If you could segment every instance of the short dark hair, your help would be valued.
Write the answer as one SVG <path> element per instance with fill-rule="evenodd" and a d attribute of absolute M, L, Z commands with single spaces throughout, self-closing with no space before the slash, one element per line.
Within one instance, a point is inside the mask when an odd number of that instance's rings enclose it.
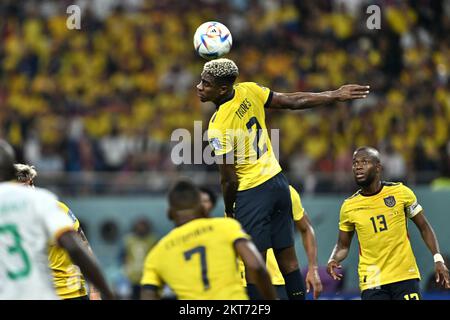
<path fill-rule="evenodd" d="M 202 192 L 208 194 L 209 197 L 211 202 L 212 202 L 213 208 L 214 208 L 217 202 L 217 196 L 213 190 L 205 186 L 200 186 L 202 187 L 199 187 L 200 192 Z"/>
<path fill-rule="evenodd" d="M 177 209 L 182 210 L 195 208 L 200 202 L 200 193 L 199 189 L 195 185 L 195 184 L 188 180 L 184 179 L 175 183 L 175 185 L 170 189 L 168 197 L 170 206 Z"/>
<path fill-rule="evenodd" d="M 379 151 L 376 149 L 372 147 L 366 146 L 361 146 L 363 147 L 359 147 L 354 151 L 354 155 L 355 154 L 359 152 L 366 152 L 374 162 L 379 163 L 381 162 L 380 159 Z"/>

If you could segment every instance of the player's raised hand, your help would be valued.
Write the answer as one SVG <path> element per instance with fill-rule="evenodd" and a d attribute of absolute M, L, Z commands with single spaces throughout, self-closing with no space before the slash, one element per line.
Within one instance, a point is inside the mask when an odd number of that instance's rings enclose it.
<path fill-rule="evenodd" d="M 345 101 L 349 100 L 366 98 L 369 93 L 370 86 L 366 85 L 348 84 L 349 85 L 344 85 L 342 86 L 338 89 L 334 91 L 334 95 L 335 93 L 338 101 Z"/>
<path fill-rule="evenodd" d="M 332 260 L 328 263 L 327 268 L 327 273 L 335 280 L 341 280 L 343 276 L 342 274 L 336 273 L 335 268 L 337 269 L 341 269 L 342 267 L 339 263 L 334 260 Z"/>
<path fill-rule="evenodd" d="M 444 263 L 440 262 L 436 262 L 435 264 L 435 268 L 436 282 L 441 284 L 444 288 L 450 288 L 449 271 Z"/>
<path fill-rule="evenodd" d="M 306 289 L 307 293 L 309 293 L 312 285 L 313 291 L 313 297 L 314 299 L 318 299 L 323 289 L 320 277 L 318 272 L 317 267 L 315 268 L 309 268 L 308 272 L 307 273 L 305 281 L 306 283 Z"/>

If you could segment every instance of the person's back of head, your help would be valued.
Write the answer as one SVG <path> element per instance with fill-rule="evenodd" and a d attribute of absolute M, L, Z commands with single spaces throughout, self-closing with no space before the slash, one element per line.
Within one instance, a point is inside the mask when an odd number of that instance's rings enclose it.
<path fill-rule="evenodd" d="M 15 158 L 15 154 L 14 150 L 10 144 L 4 140 L 0 140 L 0 182 L 14 180 L 16 179 L 16 171 L 14 166 Z"/>
<path fill-rule="evenodd" d="M 194 219 L 199 218 L 206 217 L 206 213 L 201 205 L 200 200 L 200 191 L 191 181 L 187 180 L 180 180 L 170 189 L 168 197 L 169 203 L 169 218 L 174 221 L 178 225 L 180 225 Z"/>
<path fill-rule="evenodd" d="M 16 180 L 26 185 L 33 186 L 34 186 L 34 179 L 37 175 L 37 172 L 34 166 L 29 165 L 25 164 L 18 163 L 14 164 L 14 165 L 16 172 Z"/>

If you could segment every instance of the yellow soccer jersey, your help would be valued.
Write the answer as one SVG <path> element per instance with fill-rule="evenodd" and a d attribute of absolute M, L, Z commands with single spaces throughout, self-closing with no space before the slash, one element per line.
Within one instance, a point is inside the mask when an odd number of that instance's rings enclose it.
<path fill-rule="evenodd" d="M 265 123 L 265 104 L 271 101 L 271 91 L 267 88 L 262 87 L 255 83 L 249 82 L 236 84 L 234 87 L 235 93 L 233 99 L 222 104 L 214 114 L 209 122 L 208 133 L 208 140 L 212 149 L 217 156 L 226 154 L 233 151 L 234 157 L 234 161 L 239 184 L 238 191 L 245 190 L 258 186 L 271 178 L 282 170 L 274 154 Z"/>
<path fill-rule="evenodd" d="M 412 190 L 400 183 L 384 183 L 380 192 L 371 196 L 364 196 L 358 192 L 351 197 L 345 200 L 341 208 L 340 215 L 339 230 L 347 232 L 356 230 L 360 247 L 358 268 L 361 291 L 385 284 L 416 278 L 421 278 L 411 246 L 407 230 L 407 218 L 412 218 L 422 210 Z"/>
<path fill-rule="evenodd" d="M 285 282 L 274 255 L 273 249 L 268 249 L 266 256 L 266 263 L 267 269 L 271 277 L 271 281 L 273 285 L 284 285 Z M 302 205 L 300 196 L 298 192 L 291 186 L 289 186 L 292 204 L 292 212 L 294 221 L 299 221 L 303 218 L 304 214 L 304 209 Z M 239 266 L 244 286 L 246 286 L 245 273 L 245 267 L 241 259 Z"/>
<path fill-rule="evenodd" d="M 54 245 L 49 245 L 49 265 L 52 271 L 55 289 L 58 295 L 63 299 L 74 298 L 87 295 L 84 277 L 80 271 L 79 267 L 73 264 L 68 254 L 64 249 Z M 79 222 L 69 208 L 63 202 L 58 202 L 58 204 L 63 211 L 70 217 L 73 222 L 74 229 L 78 232 L 79 226 Z"/>
<path fill-rule="evenodd" d="M 141 285 L 152 285 L 160 288 L 165 284 L 169 285 L 179 299 L 186 300 L 246 300 L 248 297 L 241 283 L 234 246 L 235 241 L 242 238 L 249 239 L 248 235 L 243 231 L 239 223 L 235 219 L 221 218 L 203 218 L 194 220 L 174 229 L 162 239 L 158 243 L 149 253 L 146 257 Z"/>

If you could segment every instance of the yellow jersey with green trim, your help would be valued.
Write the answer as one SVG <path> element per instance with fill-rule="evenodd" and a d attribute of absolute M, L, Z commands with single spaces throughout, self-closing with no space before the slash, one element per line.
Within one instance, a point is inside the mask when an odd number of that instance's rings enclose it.
<path fill-rule="evenodd" d="M 49 264 L 53 277 L 54 286 L 59 297 L 63 299 L 75 298 L 87 295 L 85 280 L 78 266 L 74 265 L 66 251 L 62 248 L 56 245 L 50 245 L 48 254 Z M 78 220 L 69 208 L 63 203 L 58 201 L 58 205 L 71 220 L 74 228 L 77 232 L 80 226 L 80 225 Z"/>
<path fill-rule="evenodd" d="M 265 122 L 265 105 L 269 104 L 271 99 L 272 94 L 269 89 L 252 82 L 237 83 L 234 87 L 234 97 L 220 106 L 210 119 L 208 130 L 208 141 L 215 155 L 218 156 L 233 153 L 234 162 L 239 185 L 238 191 L 246 190 L 258 186 L 271 178 L 281 171 L 281 168 L 273 150 Z"/>
<path fill-rule="evenodd" d="M 173 290 L 179 300 L 247 300 L 248 296 L 241 283 L 234 244 L 238 239 L 249 239 L 248 235 L 243 231 L 241 225 L 236 220 L 227 218 L 202 218 L 193 220 L 176 228 L 158 242 L 147 255 L 144 265 L 141 285 L 152 285 L 161 289 L 165 283 Z"/>
<path fill-rule="evenodd" d="M 421 212 L 422 208 L 418 202 L 413 191 L 401 183 L 389 183 L 383 182 L 381 190 L 376 195 L 364 196 L 359 191 L 343 202 L 340 212 L 339 230 L 346 232 L 356 231 L 359 243 L 359 264 L 358 268 L 359 278 L 359 284 L 361 291 L 383 285 L 410 279 L 420 278 L 420 274 L 410 242 L 407 227 L 407 219 L 412 218 Z"/>
<path fill-rule="evenodd" d="M 282 274 L 279 268 L 272 248 L 267 250 L 266 257 L 266 266 L 269 273 L 271 277 L 271 281 L 273 285 L 286 285 Z M 294 221 L 299 221 L 303 218 L 305 210 L 302 205 L 300 195 L 291 185 L 289 186 L 292 205 L 292 213 Z M 241 259 L 239 266 L 242 279 L 244 286 L 246 286 L 245 273 L 245 267 Z"/>

